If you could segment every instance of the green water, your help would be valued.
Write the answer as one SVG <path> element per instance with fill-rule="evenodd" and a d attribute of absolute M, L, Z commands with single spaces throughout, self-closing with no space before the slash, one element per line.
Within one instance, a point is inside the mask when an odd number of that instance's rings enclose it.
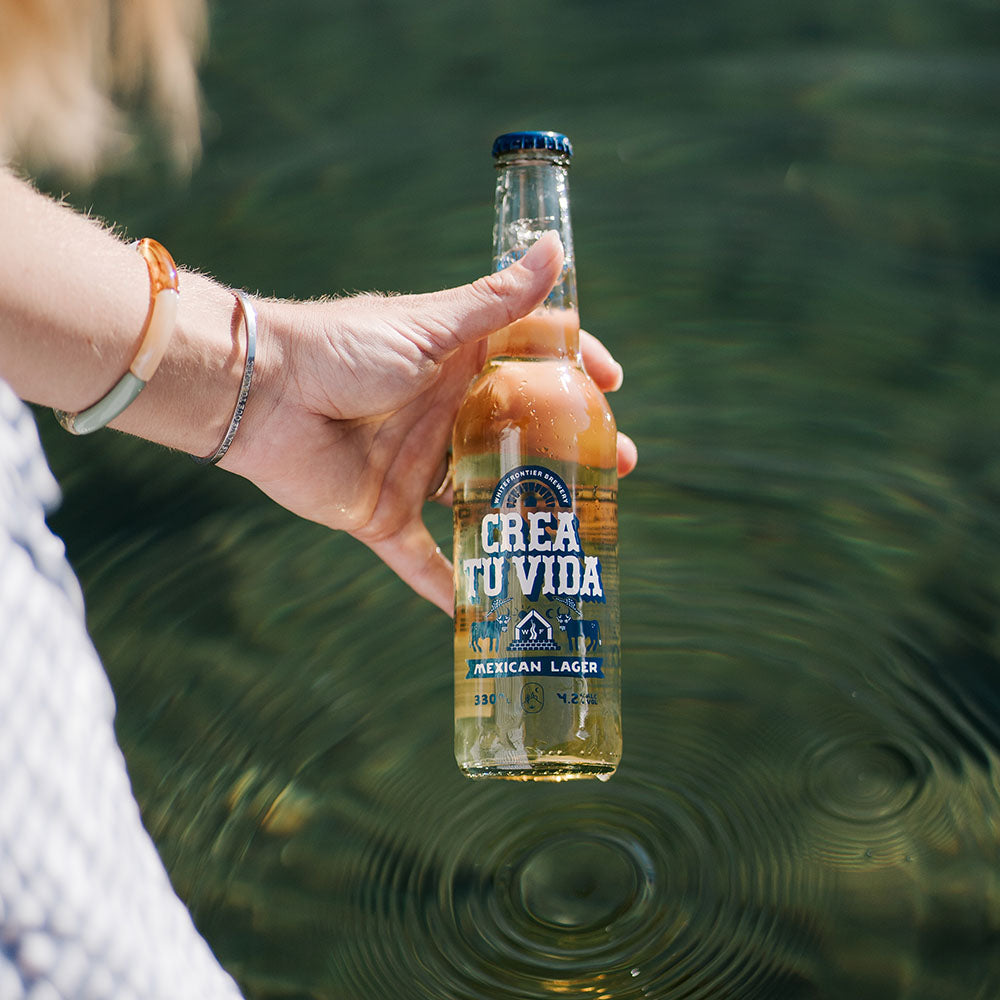
<path fill-rule="evenodd" d="M 144 815 L 175 881 L 216 952 L 252 998 L 759 998 L 792 1000 L 990 998 L 1000 995 L 1000 665 L 997 635 L 1000 540 L 1000 9 L 992 2 L 753 3 L 425 2 L 225 2 L 215 6 L 206 85 L 205 156 L 190 180 L 169 180 L 155 155 L 72 199 L 168 246 L 178 260 L 255 291 L 300 297 L 365 289 L 420 291 L 469 280 L 489 267 L 494 135 L 519 127 L 561 129 L 574 140 L 573 212 L 582 322 L 607 342 L 627 371 L 615 416 L 639 444 L 642 465 L 620 490 L 625 759 L 612 781 L 537 787 L 463 780 L 452 759 L 452 626 L 356 544 L 274 510 L 246 483 L 113 433 L 72 441 L 40 413 L 46 445 L 67 499 L 55 521 L 86 588 L 92 630 L 119 696 L 118 729 Z M 448 547 L 449 513 L 432 510 L 433 529 Z"/>

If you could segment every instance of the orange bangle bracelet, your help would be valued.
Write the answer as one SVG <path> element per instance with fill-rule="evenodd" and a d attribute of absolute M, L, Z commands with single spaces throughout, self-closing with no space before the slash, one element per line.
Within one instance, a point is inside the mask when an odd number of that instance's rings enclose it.
<path fill-rule="evenodd" d="M 81 435 L 91 433 L 105 426 L 123 412 L 137 397 L 155 372 L 163 357 L 175 327 L 179 294 L 179 284 L 176 266 L 171 256 L 163 246 L 153 239 L 146 238 L 137 242 L 137 249 L 146 262 L 150 283 L 150 306 L 139 349 L 128 370 L 106 395 L 91 406 L 77 413 L 55 410 L 55 415 L 60 425 L 72 434 Z"/>

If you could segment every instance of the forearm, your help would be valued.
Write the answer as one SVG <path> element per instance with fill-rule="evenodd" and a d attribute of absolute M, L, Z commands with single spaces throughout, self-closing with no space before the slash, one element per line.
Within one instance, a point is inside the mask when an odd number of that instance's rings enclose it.
<path fill-rule="evenodd" d="M 99 224 L 42 195 L 0 169 L 0 374 L 24 400 L 72 412 L 86 408 L 102 397 L 129 367 L 140 345 L 149 303 L 149 276 L 142 256 Z M 208 454 L 218 445 L 229 423 L 242 375 L 246 345 L 241 313 L 232 292 L 205 276 L 181 270 L 177 324 L 159 368 L 139 396 L 110 426 L 195 454 Z"/>

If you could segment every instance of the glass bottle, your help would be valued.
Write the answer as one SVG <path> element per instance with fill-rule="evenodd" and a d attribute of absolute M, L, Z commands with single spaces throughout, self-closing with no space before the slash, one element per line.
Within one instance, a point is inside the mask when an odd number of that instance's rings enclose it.
<path fill-rule="evenodd" d="M 498 271 L 518 259 L 547 229 L 559 230 L 566 257 L 560 280 L 537 311 L 490 336 L 486 364 L 467 389 L 454 427 L 455 745 L 457 763 L 466 776 L 550 780 L 611 776 L 621 758 L 620 661 L 617 536 L 617 430 L 608 403 L 582 367 L 568 184 L 571 144 L 565 136 L 550 132 L 519 132 L 500 136 L 492 147 L 497 170 L 494 264 Z"/>

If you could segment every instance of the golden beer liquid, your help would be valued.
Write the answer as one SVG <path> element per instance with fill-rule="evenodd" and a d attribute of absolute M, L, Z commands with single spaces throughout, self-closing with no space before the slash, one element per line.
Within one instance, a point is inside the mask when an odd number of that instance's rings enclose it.
<path fill-rule="evenodd" d="M 617 450 L 615 422 L 605 398 L 583 370 L 578 358 L 579 319 L 574 311 L 542 309 L 490 337 L 490 359 L 470 387 L 460 409 L 454 431 L 455 625 L 455 751 L 459 768 L 470 777 L 559 780 L 588 777 L 606 778 L 615 771 L 621 755 L 617 525 Z M 512 585 L 506 591 L 509 599 L 495 609 L 483 594 L 472 604 L 462 561 L 482 556 L 481 527 L 498 481 L 521 466 L 543 467 L 559 476 L 570 490 L 582 552 L 599 559 L 605 602 L 562 601 L 543 595 L 533 602 Z M 565 674 L 541 677 L 528 673 L 468 678 L 470 658 L 531 661 L 531 651 L 510 651 L 518 617 L 533 607 L 550 622 Z M 480 650 L 473 649 L 472 624 L 507 614 L 509 623 L 493 644 L 480 637 Z M 558 614 L 598 622 L 601 643 L 556 628 Z M 574 665 L 591 663 L 599 656 L 604 677 L 572 673 Z M 506 507 L 527 516 L 519 498 Z"/>

